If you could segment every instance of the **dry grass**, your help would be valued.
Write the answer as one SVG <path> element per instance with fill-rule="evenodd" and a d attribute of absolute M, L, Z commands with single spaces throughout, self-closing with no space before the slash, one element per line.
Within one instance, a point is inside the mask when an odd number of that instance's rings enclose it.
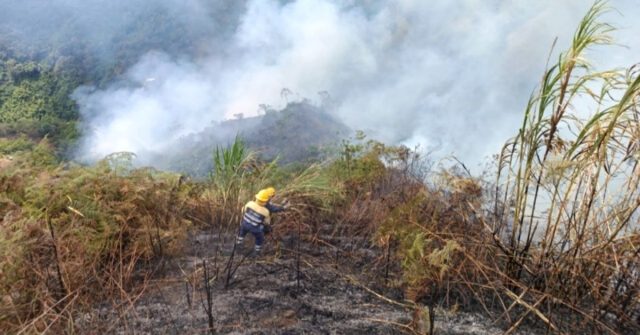
<path fill-rule="evenodd" d="M 161 263 L 162 258 L 180 250 L 185 231 L 190 225 L 183 217 L 191 202 L 191 186 L 179 176 L 159 174 L 148 170 L 127 170 L 123 156 L 110 158 L 93 168 L 45 166 L 32 166 L 32 155 L 45 155 L 45 150 L 14 158 L 11 165 L 2 170 L 0 186 L 3 192 L 0 214 L 2 221 L 0 228 L 0 296 L 3 302 L 0 314 L 0 331 L 12 333 L 19 332 L 30 333 L 72 331 L 75 312 L 98 301 L 110 301 L 117 305 L 129 302 L 144 288 L 144 282 Z"/>
<path fill-rule="evenodd" d="M 404 287 L 406 298 L 419 305 L 477 305 L 501 322 L 507 322 L 510 333 L 525 324 L 536 324 L 558 333 L 592 332 L 601 333 L 631 333 L 639 331 L 640 304 L 638 210 L 640 203 L 640 169 L 638 165 L 640 136 L 638 107 L 640 88 L 639 68 L 596 72 L 586 60 L 585 53 L 590 47 L 611 43 L 609 25 L 599 22 L 600 15 L 608 9 L 604 2 L 597 2 L 581 22 L 571 45 L 545 73 L 539 90 L 530 98 L 519 134 L 506 144 L 500 157 L 496 183 L 490 194 L 482 181 L 471 177 L 462 170 L 433 174 L 428 183 L 412 182 L 410 171 L 387 163 L 383 153 L 374 146 L 353 160 L 352 153 L 363 148 L 348 146 L 344 155 L 348 198 L 336 224 L 337 236 L 371 236 L 379 251 L 378 261 L 372 267 L 384 268 L 391 250 L 392 263 L 399 260 L 401 277 L 390 283 Z M 384 197 L 377 193 L 379 189 L 389 190 Z"/>
<path fill-rule="evenodd" d="M 597 20 L 606 9 L 604 2 L 597 2 L 581 22 L 571 46 L 545 74 L 539 91 L 530 99 L 520 133 L 505 146 L 499 161 L 500 166 L 495 203 L 495 215 L 491 224 L 494 233 L 503 244 L 503 275 L 507 278 L 506 293 L 520 297 L 516 302 L 524 307 L 523 313 L 534 314 L 553 329 L 565 323 L 563 312 L 572 314 L 571 329 L 597 329 L 601 332 L 612 332 L 616 329 L 637 329 L 638 295 L 637 241 L 639 237 L 637 229 L 639 198 L 638 178 L 640 174 L 636 160 L 638 153 L 638 95 L 640 91 L 640 78 L 635 66 L 626 71 L 594 72 L 585 58 L 585 51 L 594 45 L 609 44 L 611 27 Z"/>

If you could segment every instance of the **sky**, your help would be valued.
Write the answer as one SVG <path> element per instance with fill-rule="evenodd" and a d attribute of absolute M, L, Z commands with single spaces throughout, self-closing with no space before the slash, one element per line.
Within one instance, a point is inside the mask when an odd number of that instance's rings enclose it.
<path fill-rule="evenodd" d="M 49 18 L 53 6 L 59 17 L 78 17 L 100 53 L 108 53 L 110 44 L 136 12 L 160 5 L 192 31 L 203 32 L 205 44 L 197 54 L 168 53 L 164 50 L 150 50 L 110 85 L 79 87 L 73 96 L 79 104 L 87 132 L 78 157 L 97 159 L 115 151 L 160 152 L 178 139 L 236 114 L 256 115 L 262 103 L 281 109 L 289 101 L 306 98 L 318 103 L 320 92 L 328 92 L 335 107 L 330 111 L 354 130 L 363 130 L 372 137 L 393 144 L 418 145 L 440 157 L 453 154 L 472 167 L 491 159 L 507 139 L 516 134 L 528 98 L 540 80 L 552 46 L 557 37 L 556 51 L 566 49 L 579 21 L 593 2 L 585 0 L 522 0 L 518 1 L 480 0 L 439 1 L 413 0 L 300 0 L 288 1 L 256 0 L 238 1 L 229 6 L 218 0 L 134 0 L 125 2 L 97 0 L 25 1 L 38 7 L 9 0 L 27 18 L 37 25 L 43 21 L 54 27 L 57 19 Z M 600 47 L 588 53 L 596 69 L 627 67 L 640 62 L 640 22 L 633 19 L 640 15 L 640 0 L 613 0 L 608 3 L 615 9 L 602 18 L 619 29 L 613 35 L 619 45 Z M 283 87 L 294 93 L 284 98 L 281 94 Z"/>

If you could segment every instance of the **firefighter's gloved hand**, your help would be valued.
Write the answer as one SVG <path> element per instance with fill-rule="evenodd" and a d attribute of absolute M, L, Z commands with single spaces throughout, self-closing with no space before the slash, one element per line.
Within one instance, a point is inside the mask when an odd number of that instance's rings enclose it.
<path fill-rule="evenodd" d="M 291 207 L 289 200 L 287 199 L 283 205 L 283 207 L 286 211 L 287 210 Z"/>
<path fill-rule="evenodd" d="M 263 228 L 263 230 L 264 234 L 268 234 L 272 231 L 272 227 L 268 225 L 265 225 Z"/>

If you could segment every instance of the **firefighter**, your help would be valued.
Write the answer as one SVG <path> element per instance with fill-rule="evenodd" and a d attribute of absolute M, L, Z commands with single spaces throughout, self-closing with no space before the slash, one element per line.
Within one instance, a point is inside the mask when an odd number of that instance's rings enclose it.
<path fill-rule="evenodd" d="M 272 187 L 260 190 L 255 196 L 255 201 L 249 201 L 243 208 L 239 233 L 236 240 L 236 245 L 242 245 L 245 236 L 250 232 L 255 238 L 254 254 L 259 255 L 263 246 L 265 235 L 271 231 L 271 214 L 283 211 L 289 208 L 288 200 L 283 206 L 273 205 L 270 201 L 277 191 Z"/>

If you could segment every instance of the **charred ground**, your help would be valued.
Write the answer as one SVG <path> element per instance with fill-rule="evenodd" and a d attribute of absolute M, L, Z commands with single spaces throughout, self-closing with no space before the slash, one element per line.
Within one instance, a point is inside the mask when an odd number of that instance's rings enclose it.
<path fill-rule="evenodd" d="M 230 263 L 234 235 L 222 235 L 195 231 L 190 235 L 184 256 L 167 261 L 163 269 L 146 283 L 147 290 L 134 301 L 122 301 L 117 304 L 102 304 L 76 318 L 78 329 L 81 333 L 154 334 L 400 334 L 411 333 L 411 327 L 416 327 L 413 308 L 402 303 L 403 292 L 385 287 L 385 267 L 370 267 L 378 262 L 380 250 L 362 249 L 350 250 L 324 243 L 318 244 L 303 240 L 299 247 L 296 235 L 291 233 L 278 240 L 268 239 L 269 246 L 261 257 L 250 257 L 251 241 L 247 241 L 244 248 L 236 250 Z M 438 334 L 496 334 L 504 331 L 479 312 L 438 310 L 434 314 L 434 331 Z M 231 266 L 233 275 L 229 276 L 227 266 Z M 213 326 L 209 326 L 209 315 Z"/>

